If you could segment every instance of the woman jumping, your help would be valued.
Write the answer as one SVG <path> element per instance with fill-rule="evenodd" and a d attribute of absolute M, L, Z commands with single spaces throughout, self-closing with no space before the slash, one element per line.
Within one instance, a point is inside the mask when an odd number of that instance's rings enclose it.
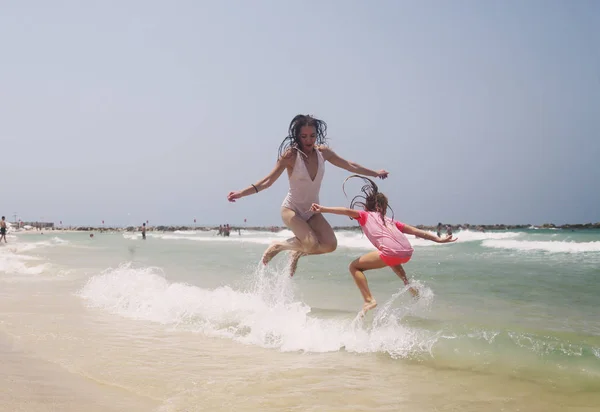
<path fill-rule="evenodd" d="M 316 214 L 310 210 L 313 203 L 319 203 L 319 194 L 326 161 L 338 167 L 353 173 L 386 179 L 388 172 L 384 170 L 375 171 L 343 159 L 326 146 L 326 138 L 327 126 L 325 122 L 308 115 L 296 115 L 289 125 L 288 135 L 280 145 L 278 159 L 275 166 L 267 176 L 243 190 L 229 193 L 227 199 L 232 202 L 242 197 L 257 193 L 268 188 L 287 170 L 289 179 L 289 191 L 282 204 L 281 215 L 284 224 L 294 233 L 294 237 L 282 242 L 272 243 L 263 255 L 262 262 L 266 265 L 280 252 L 284 250 L 292 251 L 290 270 L 290 276 L 294 275 L 299 257 L 311 254 L 321 254 L 333 252 L 337 246 L 337 240 L 332 228 L 322 215 Z"/>

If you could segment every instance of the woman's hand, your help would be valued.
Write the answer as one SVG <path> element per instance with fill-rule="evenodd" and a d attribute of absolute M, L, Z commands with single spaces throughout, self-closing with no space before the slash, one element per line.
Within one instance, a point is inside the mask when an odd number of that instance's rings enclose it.
<path fill-rule="evenodd" d="M 233 202 L 235 202 L 237 198 L 238 199 L 242 197 L 241 192 L 237 191 L 239 192 L 229 192 L 229 194 L 227 196 L 228 201 Z"/>
<path fill-rule="evenodd" d="M 384 178 L 385 180 L 388 176 L 389 172 L 386 172 L 388 171 L 382 169 L 376 172 L 378 174 L 375 176 L 383 180 Z"/>

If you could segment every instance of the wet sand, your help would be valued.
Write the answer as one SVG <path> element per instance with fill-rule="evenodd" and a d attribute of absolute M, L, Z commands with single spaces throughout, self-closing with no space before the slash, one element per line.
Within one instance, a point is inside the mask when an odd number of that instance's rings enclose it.
<path fill-rule="evenodd" d="M 76 373 L 71 373 L 60 366 L 37 358 L 20 350 L 12 338 L 0 333 L 0 401 L 0 411 L 4 412 L 29 411 L 41 412 L 122 411 L 148 411 L 153 410 L 158 406 L 154 401 L 134 395 L 118 388 L 105 385 L 96 382 Z"/>

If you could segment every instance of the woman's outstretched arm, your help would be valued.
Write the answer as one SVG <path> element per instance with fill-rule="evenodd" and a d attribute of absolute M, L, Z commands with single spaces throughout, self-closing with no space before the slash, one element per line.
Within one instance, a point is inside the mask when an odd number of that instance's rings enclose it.
<path fill-rule="evenodd" d="M 270 187 L 281 175 L 286 168 L 291 156 L 290 154 L 286 154 L 279 159 L 274 167 L 268 175 L 247 187 L 237 192 L 231 191 L 227 196 L 227 198 L 231 203 L 238 199 L 253 194 L 257 193 Z"/>
<path fill-rule="evenodd" d="M 352 173 L 358 174 L 366 176 L 377 177 L 384 179 L 388 176 L 389 172 L 383 169 L 378 171 L 372 170 L 362 166 L 354 162 L 349 161 L 337 155 L 334 151 L 327 147 L 320 147 L 319 149 L 323 155 L 324 160 L 328 161 L 332 164 L 338 167 L 346 170 Z"/>

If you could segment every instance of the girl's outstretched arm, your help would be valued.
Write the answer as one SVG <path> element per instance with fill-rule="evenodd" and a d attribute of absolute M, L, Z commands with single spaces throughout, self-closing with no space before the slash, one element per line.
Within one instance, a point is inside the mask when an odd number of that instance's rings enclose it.
<path fill-rule="evenodd" d="M 403 229 L 403 233 L 413 235 L 417 237 L 433 241 L 439 243 L 446 243 L 453 242 L 457 240 L 457 238 L 453 238 L 449 235 L 443 238 L 437 236 L 430 233 L 411 226 L 406 224 L 405 224 Z"/>
<path fill-rule="evenodd" d="M 364 167 L 354 162 L 351 162 L 339 156 L 332 150 L 326 147 L 322 146 L 319 149 L 323 156 L 324 160 L 328 161 L 332 164 L 338 167 L 346 170 L 352 173 L 366 176 L 377 177 L 384 179 L 388 177 L 389 172 L 383 169 L 378 171 L 372 170 Z"/>
<path fill-rule="evenodd" d="M 353 209 L 342 207 L 327 207 L 323 206 L 313 203 L 310 210 L 315 213 L 328 213 L 348 216 L 355 219 L 359 217 L 359 212 Z"/>
<path fill-rule="evenodd" d="M 236 199 L 257 193 L 271 186 L 281 175 L 286 168 L 292 154 L 288 153 L 280 158 L 277 162 L 275 166 L 267 176 L 242 190 L 235 192 L 229 192 L 227 199 L 231 202 L 235 202 Z"/>

